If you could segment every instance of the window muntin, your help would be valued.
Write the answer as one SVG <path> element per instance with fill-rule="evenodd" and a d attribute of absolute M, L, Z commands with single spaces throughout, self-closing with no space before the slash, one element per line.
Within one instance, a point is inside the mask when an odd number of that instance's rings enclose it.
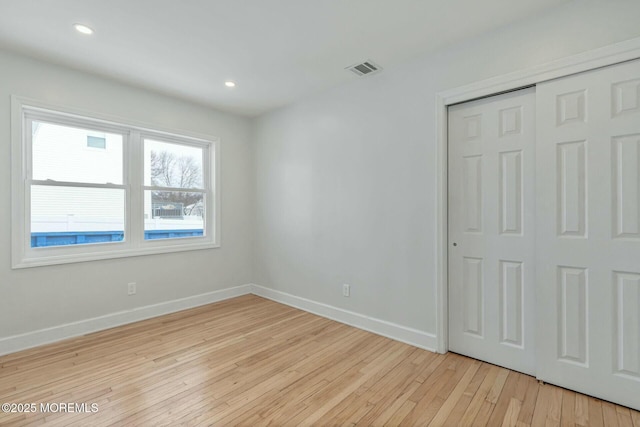
<path fill-rule="evenodd" d="M 124 124 L 102 117 L 59 108 L 12 96 L 12 243 L 12 267 L 17 268 L 219 247 L 217 232 L 219 228 L 219 200 L 216 189 L 217 182 L 218 141 L 198 136 L 187 136 Z M 165 181 L 170 185 L 185 185 L 177 188 L 154 184 L 146 185 L 145 145 L 158 151 L 177 152 L 187 156 L 199 172 L 189 185 L 182 181 Z M 190 200 L 171 218 L 161 218 L 165 224 L 174 227 L 182 216 L 178 234 L 159 226 L 153 215 L 152 192 L 162 197 L 161 201 Z M 66 150 L 63 156 L 46 156 L 45 152 L 58 145 Z M 91 137 L 104 138 L 104 148 L 87 146 Z M 78 172 L 78 167 L 68 167 L 78 162 L 92 164 L 84 173 Z M 65 216 L 64 221 L 48 221 L 47 214 Z M 73 138 L 43 136 L 63 132 L 72 134 Z M 100 209 L 99 199 L 108 200 L 107 209 Z M 172 213 L 165 209 L 155 211 L 166 216 Z"/>

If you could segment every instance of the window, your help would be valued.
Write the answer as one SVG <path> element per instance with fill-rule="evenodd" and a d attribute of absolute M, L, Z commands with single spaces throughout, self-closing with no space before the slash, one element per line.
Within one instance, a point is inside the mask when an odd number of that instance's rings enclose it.
<path fill-rule="evenodd" d="M 216 199 L 217 142 L 206 138 L 179 135 L 121 123 L 85 114 L 70 113 L 13 97 L 13 187 L 12 192 L 13 264 L 14 268 L 217 247 L 218 214 L 219 204 Z"/>
<path fill-rule="evenodd" d="M 106 149 L 106 137 L 102 136 L 97 136 L 87 135 L 87 147 L 92 148 L 102 149 Z"/>

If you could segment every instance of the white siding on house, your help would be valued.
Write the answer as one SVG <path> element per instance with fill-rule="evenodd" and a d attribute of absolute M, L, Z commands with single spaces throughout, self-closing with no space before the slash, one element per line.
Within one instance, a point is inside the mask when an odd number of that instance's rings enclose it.
<path fill-rule="evenodd" d="M 34 121 L 32 137 L 32 161 L 33 179 L 70 182 L 123 184 L 123 135 L 107 133 L 48 123 Z M 31 189 L 31 231 L 36 232 L 124 230 L 125 213 L 125 191 L 121 189 L 89 188 L 33 185 Z M 105 139 L 105 148 L 96 148 L 88 146 L 88 135 Z"/>
<path fill-rule="evenodd" d="M 125 191 L 120 189 L 85 188 L 49 186 L 35 186 L 31 189 L 32 221 L 43 217 L 74 216 L 87 218 L 118 219 L 123 223 L 125 204 Z"/>
<path fill-rule="evenodd" d="M 33 143 L 33 178 L 37 180 L 45 180 L 49 179 L 58 181 L 123 184 L 123 135 L 93 131 L 47 123 L 34 122 Z M 105 137 L 106 145 L 105 149 L 88 147 L 87 142 L 87 136 Z"/>

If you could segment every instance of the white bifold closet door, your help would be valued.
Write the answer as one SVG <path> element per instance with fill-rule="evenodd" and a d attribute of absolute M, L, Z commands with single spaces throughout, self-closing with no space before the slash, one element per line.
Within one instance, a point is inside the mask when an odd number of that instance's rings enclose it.
<path fill-rule="evenodd" d="M 632 61 L 543 83 L 537 86 L 536 198 L 537 334 L 537 376 L 546 381 L 640 410 L 640 61 Z"/>
<path fill-rule="evenodd" d="M 534 267 L 534 226 L 535 90 L 531 88 L 449 107 L 449 151 L 448 156 L 449 206 L 448 238 L 449 244 L 449 348 L 453 351 L 529 374 L 535 374 L 534 324 L 535 300 Z"/>

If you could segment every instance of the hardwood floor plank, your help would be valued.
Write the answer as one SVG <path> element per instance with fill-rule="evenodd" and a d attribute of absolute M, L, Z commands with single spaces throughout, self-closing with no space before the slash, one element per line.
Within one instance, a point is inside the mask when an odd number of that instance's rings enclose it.
<path fill-rule="evenodd" d="M 499 368 L 499 371 L 494 382 L 485 399 L 481 404 L 480 408 L 473 422 L 473 425 L 488 425 L 489 420 L 496 406 L 496 404 L 504 386 L 509 373 L 509 371 L 503 368 Z"/>
<path fill-rule="evenodd" d="M 589 425 L 589 399 L 587 396 L 576 393 L 575 398 L 575 422 L 577 426 L 583 426 L 585 427 Z"/>
<path fill-rule="evenodd" d="M 549 403 L 545 425 L 548 427 L 559 427 L 560 425 L 562 409 L 563 399 L 563 392 L 564 390 L 558 387 L 551 387 L 550 390 L 551 393 Z"/>
<path fill-rule="evenodd" d="M 617 415 L 617 419 L 619 427 L 633 427 L 633 422 L 631 416 L 630 410 L 628 408 L 624 408 L 619 406 L 616 409 Z"/>
<path fill-rule="evenodd" d="M 558 425 L 640 427 L 640 413 L 550 385 L 541 385 L 532 377 L 452 353 L 435 354 L 255 296 L 249 295 L 159 317 L 0 357 L 0 402 L 85 402 L 98 404 L 98 413 L 0 413 L 0 426 L 132 426 L 217 425 L 268 426 L 329 425 L 500 426 Z"/>
<path fill-rule="evenodd" d="M 412 425 L 418 425 L 418 419 L 425 417 L 425 414 L 430 414 L 427 410 L 434 401 L 438 399 L 438 394 L 443 387 L 452 382 L 455 375 L 456 359 L 461 356 L 448 354 L 445 364 L 448 368 L 437 371 L 423 383 L 423 385 L 409 398 L 417 403 L 412 412 L 403 420 L 403 424 Z M 423 394 L 417 394 L 419 389 L 428 389 Z M 426 420 L 426 423 L 423 421 L 424 426 L 430 420 Z"/>
<path fill-rule="evenodd" d="M 429 424 L 429 426 L 438 427 L 446 425 L 446 421 L 449 416 L 458 402 L 462 397 L 464 392 L 472 381 L 480 366 L 480 362 L 473 362 L 464 374 L 451 393 L 439 408 L 437 413 Z"/>
<path fill-rule="evenodd" d="M 604 425 L 607 427 L 618 427 L 618 420 L 617 413 L 615 405 L 611 404 L 612 403 L 602 401 L 602 409 Z"/>
<path fill-rule="evenodd" d="M 573 427 L 576 425 L 575 418 L 575 392 L 567 390 L 563 390 L 562 404 L 560 425 L 563 427 Z"/>
<path fill-rule="evenodd" d="M 518 422 L 518 418 L 522 403 L 521 401 L 517 399 L 512 397 L 505 413 L 502 424 L 501 423 L 502 427 L 515 427 Z"/>
<path fill-rule="evenodd" d="M 408 400 L 400 407 L 384 425 L 389 426 L 399 426 L 408 425 L 404 421 L 408 414 L 414 410 L 416 403 L 412 401 Z"/>
<path fill-rule="evenodd" d="M 518 418 L 518 423 L 525 425 L 531 425 L 534 411 L 538 395 L 539 389 L 539 385 L 535 378 L 523 375 L 526 380 L 527 387 L 521 408 Z"/>
<path fill-rule="evenodd" d="M 416 407 L 414 418 L 415 425 L 429 425 L 433 420 L 437 414 L 445 405 L 445 403 L 449 398 L 457 386 L 463 379 L 468 377 L 469 382 L 475 373 L 475 368 L 469 377 L 468 372 L 477 362 L 457 355 L 457 359 L 453 365 L 449 368 L 454 372 L 449 381 L 445 382 L 438 390 L 435 398 L 429 401 L 423 399 L 420 405 Z M 456 397 L 455 397 L 451 404 L 455 406 Z M 453 408 L 447 408 L 445 415 Z"/>
<path fill-rule="evenodd" d="M 365 425 L 384 425 L 388 423 L 390 419 L 398 417 L 397 412 L 403 413 L 402 407 L 406 408 L 410 407 L 412 408 L 416 405 L 405 405 L 417 389 L 421 387 L 425 380 L 435 371 L 438 366 L 441 366 L 446 357 L 445 355 L 432 353 L 430 358 L 420 358 L 419 364 L 413 374 L 404 381 L 403 385 L 398 388 L 398 393 L 387 393 L 383 401 L 379 403 L 378 408 L 370 412 L 361 422 Z M 408 412 L 403 415 L 403 419 L 409 413 Z"/>
<path fill-rule="evenodd" d="M 554 386 L 547 384 L 539 385 L 539 389 L 536 404 L 533 413 L 531 424 L 532 427 L 541 427 L 545 426 L 552 392 L 552 388 L 554 388 Z"/>
<path fill-rule="evenodd" d="M 359 419 L 366 416 L 374 420 L 386 406 L 390 405 L 393 400 L 397 397 L 398 393 L 393 391 L 404 389 L 406 385 L 410 384 L 415 376 L 416 365 L 412 362 L 416 354 L 422 353 L 418 351 L 413 351 L 409 356 L 390 369 L 381 369 L 378 374 L 370 379 L 351 395 L 325 415 L 330 419 L 335 419 L 337 424 L 351 422 L 361 422 L 366 424 L 366 418 L 363 422 Z M 368 407 L 366 413 L 358 412 L 357 407 Z"/>
<path fill-rule="evenodd" d="M 493 404 L 497 403 L 499 397 L 501 393 L 507 379 L 510 373 L 510 371 L 501 367 L 500 370 L 496 378 L 495 382 L 487 395 L 486 400 Z"/>
<path fill-rule="evenodd" d="M 604 426 L 602 407 L 600 400 L 595 399 L 589 399 L 589 427 L 600 427 Z"/>
<path fill-rule="evenodd" d="M 460 422 L 460 426 L 465 427 L 471 426 L 486 399 L 486 397 L 495 382 L 497 376 L 501 369 L 492 365 L 490 369 L 478 390 L 473 397 L 469 405 L 464 413 Z"/>
<path fill-rule="evenodd" d="M 491 365 L 483 362 L 480 366 L 474 377 L 446 420 L 445 425 L 457 426 L 461 425 L 462 419 L 474 396 L 480 388 L 490 369 Z"/>
<path fill-rule="evenodd" d="M 304 419 L 305 423 L 311 424 L 319 420 L 332 408 L 351 393 L 355 391 L 358 387 L 367 381 L 371 376 L 375 375 L 375 371 L 371 370 L 363 373 L 360 369 L 360 375 L 352 381 L 341 381 L 341 386 L 336 389 L 337 393 L 327 397 L 319 402 L 315 401 L 308 407 L 312 408 L 311 413 Z M 391 348 L 371 361 L 370 364 L 374 365 L 378 363 L 384 364 L 391 363 L 398 360 L 398 356 L 405 351 L 404 345 L 400 346 L 392 344 Z"/>
<path fill-rule="evenodd" d="M 511 402 L 511 397 L 515 395 L 518 378 L 520 374 L 509 370 L 509 374 L 496 401 L 495 407 L 488 422 L 489 425 L 502 425 L 507 409 Z"/>

